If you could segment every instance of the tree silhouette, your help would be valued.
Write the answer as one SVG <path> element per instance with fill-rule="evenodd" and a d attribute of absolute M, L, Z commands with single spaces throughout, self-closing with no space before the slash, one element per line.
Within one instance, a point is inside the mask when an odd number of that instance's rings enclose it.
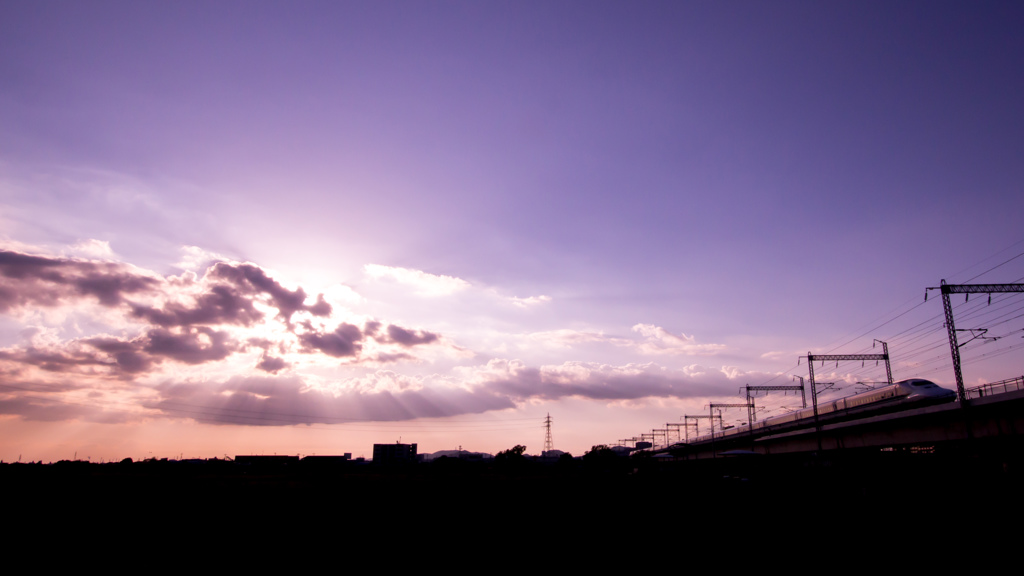
<path fill-rule="evenodd" d="M 525 455 L 526 447 L 522 445 L 517 445 L 505 451 L 498 452 L 495 456 L 495 462 L 508 462 L 521 461 L 525 460 Z"/>
<path fill-rule="evenodd" d="M 591 472 L 595 472 L 606 473 L 618 471 L 624 471 L 628 466 L 628 460 L 624 458 L 620 458 L 615 452 L 606 445 L 596 445 L 582 457 L 583 462 L 586 469 Z"/>

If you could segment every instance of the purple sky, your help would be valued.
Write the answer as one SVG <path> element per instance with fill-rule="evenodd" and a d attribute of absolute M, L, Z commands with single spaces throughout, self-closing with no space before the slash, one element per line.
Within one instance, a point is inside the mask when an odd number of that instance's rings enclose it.
<path fill-rule="evenodd" d="M 1024 7 L 1016 2 L 40 2 L 0 3 L 0 459 L 198 455 L 251 452 L 369 454 L 372 442 L 419 441 L 422 451 L 457 448 L 494 452 L 519 443 L 540 452 L 543 415 L 552 413 L 556 447 L 579 454 L 591 446 L 637 435 L 734 396 L 742 384 L 790 383 L 800 354 L 870 352 L 873 337 L 889 341 L 897 378 L 927 377 L 949 387 L 953 381 L 937 298 L 919 307 L 926 286 L 965 281 L 1023 252 L 1024 167 Z M 961 308 L 966 327 L 986 327 L 1003 338 L 964 346 L 968 384 L 1021 375 L 1021 297 L 1004 296 L 985 309 Z M 825 372 L 841 382 L 880 379 L 879 367 L 841 364 Z M 1017 282 L 1024 278 L 1024 256 L 972 281 Z M 762 399 L 774 411 L 793 398 Z"/>

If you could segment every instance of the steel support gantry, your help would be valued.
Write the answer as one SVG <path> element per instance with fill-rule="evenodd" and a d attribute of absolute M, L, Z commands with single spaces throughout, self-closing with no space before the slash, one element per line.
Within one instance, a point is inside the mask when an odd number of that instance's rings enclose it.
<path fill-rule="evenodd" d="M 711 419 L 711 427 L 713 433 L 713 422 L 715 417 L 717 417 L 720 423 L 722 422 L 722 417 L 720 411 L 717 416 L 699 415 L 684 415 L 683 417 L 687 435 L 687 442 L 689 439 L 689 426 L 691 426 L 689 420 Z M 692 425 L 695 430 L 695 434 L 699 434 L 699 429 L 697 426 L 698 422 L 695 421 Z"/>
<path fill-rule="evenodd" d="M 884 361 L 886 366 L 888 384 L 892 385 L 893 381 L 890 360 L 887 347 L 887 343 L 881 342 L 883 346 L 883 354 L 850 354 L 828 355 L 815 355 L 809 352 L 807 356 L 809 371 L 810 386 L 812 394 L 812 402 L 815 421 L 817 427 L 818 415 L 818 407 L 813 365 L 814 361 L 836 361 L 859 360 L 864 361 L 869 360 Z"/>
<path fill-rule="evenodd" d="M 755 416 L 755 412 L 753 398 L 751 391 L 800 391 L 802 399 L 802 404 L 805 409 L 807 406 L 803 377 L 799 377 L 801 382 L 800 386 L 794 385 L 762 386 L 753 386 L 745 385 L 747 402 L 751 406 L 748 410 L 748 420 L 753 421 Z"/>
<path fill-rule="evenodd" d="M 950 346 L 957 389 L 957 397 L 962 407 L 967 407 L 967 399 L 964 386 L 961 367 L 961 362 L 952 308 L 949 296 L 953 294 L 965 294 L 967 299 L 971 293 L 1017 293 L 1024 292 L 1024 284 L 963 284 L 959 285 L 949 284 L 943 279 L 938 287 L 926 287 L 925 300 L 927 300 L 927 291 L 937 289 L 941 291 Z"/>
<path fill-rule="evenodd" d="M 886 342 L 881 342 L 883 346 L 883 354 L 850 354 L 828 355 L 815 355 L 809 352 L 807 356 L 809 371 L 809 378 L 812 397 L 813 412 L 816 434 L 818 436 L 819 450 L 821 446 L 819 417 L 817 397 L 813 366 L 814 361 L 837 361 L 859 360 L 864 361 L 869 360 L 884 361 L 886 365 L 887 379 L 890 385 L 893 383 L 890 361 Z"/>

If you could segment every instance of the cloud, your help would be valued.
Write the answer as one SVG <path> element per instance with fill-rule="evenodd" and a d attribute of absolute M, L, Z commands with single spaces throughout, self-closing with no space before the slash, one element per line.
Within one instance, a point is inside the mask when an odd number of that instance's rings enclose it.
<path fill-rule="evenodd" d="M 124 395 L 116 388 L 108 388 L 86 384 L 79 380 L 60 377 L 48 381 L 35 375 L 31 378 L 18 378 L 15 374 L 5 373 L 0 388 L 0 414 L 21 417 L 25 419 L 50 422 L 76 420 L 105 423 L 115 423 L 136 420 L 143 410 L 139 404 L 122 402 L 120 396 Z"/>
<path fill-rule="evenodd" d="M 240 348 L 226 333 L 203 327 L 170 329 L 155 328 L 135 338 L 127 339 L 110 336 L 99 336 L 54 343 L 44 346 L 31 345 L 23 348 L 9 348 L 0 350 L 0 364 L 16 370 L 18 366 L 37 368 L 49 373 L 72 374 L 89 377 L 130 379 L 147 374 L 158 364 L 167 360 L 192 365 L 223 360 Z"/>
<path fill-rule="evenodd" d="M 577 398 L 611 403 L 657 398 L 674 399 L 703 398 L 734 394 L 736 371 L 728 366 L 717 369 L 694 366 L 684 370 L 671 370 L 653 363 L 618 365 L 569 361 L 558 365 L 530 366 L 518 360 L 492 359 L 486 365 L 460 368 L 447 375 L 412 376 L 386 370 L 331 381 L 315 380 L 295 374 L 284 376 L 236 376 L 218 381 L 178 381 L 171 379 L 146 389 L 150 392 L 125 410 L 130 413 L 153 410 L 173 418 L 188 418 L 207 423 L 268 426 L 363 421 L 399 421 L 419 418 L 457 416 L 512 408 L 528 402 Z M 0 413 L 19 414 L 32 418 L 75 419 L 89 411 L 69 406 L 62 408 L 59 394 L 54 394 L 44 402 L 33 401 L 24 394 L 0 394 Z M 274 363 L 264 368 L 284 368 L 283 364 L 264 354 L 263 361 Z M 746 373 L 749 377 L 763 378 L 767 375 Z"/>
<path fill-rule="evenodd" d="M 257 364 L 257 368 L 266 372 L 274 374 L 288 367 L 290 365 L 281 358 L 273 357 L 267 354 L 263 354 L 261 361 Z"/>
<path fill-rule="evenodd" d="M 432 297 L 449 295 L 470 287 L 470 283 L 457 277 L 430 274 L 419 270 L 373 264 L 366 264 L 363 272 L 374 279 L 386 279 L 414 287 L 416 295 Z"/>
<path fill-rule="evenodd" d="M 525 298 L 513 297 L 509 298 L 513 305 L 521 308 L 525 308 L 549 302 L 553 299 L 545 295 L 541 295 L 539 296 L 533 296 Z"/>
<path fill-rule="evenodd" d="M 165 292 L 168 297 L 160 306 L 131 304 L 131 316 L 162 327 L 228 324 L 250 326 L 263 320 L 265 315 L 256 308 L 256 303 L 277 308 L 279 318 L 289 325 L 296 312 L 304 311 L 314 316 L 324 317 L 331 316 L 332 308 L 321 293 L 313 304 L 306 304 L 307 296 L 304 289 L 288 290 L 255 265 L 218 262 L 211 267 L 200 282 L 193 281 L 194 275 L 186 275 L 177 280 L 178 287 L 168 287 Z"/>
<path fill-rule="evenodd" d="M 237 350 L 237 346 L 234 342 L 226 333 L 203 327 L 193 327 L 174 330 L 158 328 L 148 332 L 143 349 L 147 353 L 154 357 L 164 357 L 188 364 L 197 364 L 221 360 Z"/>
<path fill-rule="evenodd" d="M 385 364 L 403 361 L 413 361 L 417 360 L 417 357 L 407 353 L 402 352 L 392 353 L 381 352 L 367 357 L 369 361 L 380 364 Z"/>
<path fill-rule="evenodd" d="M 90 258 L 105 259 L 110 259 L 115 257 L 114 253 L 108 241 L 104 241 L 93 239 L 80 241 L 70 247 L 70 251 L 74 254 Z"/>
<path fill-rule="evenodd" d="M 161 398 L 147 403 L 147 407 L 159 410 L 170 417 L 184 417 L 207 423 L 263 426 L 372 421 L 395 421 L 453 416 L 512 408 L 515 404 L 504 397 L 447 386 L 424 386 L 407 377 L 388 371 L 380 371 L 361 378 L 348 380 L 331 390 L 311 385 L 297 376 L 271 377 L 234 377 L 220 383 L 165 383 L 155 387 Z"/>
<path fill-rule="evenodd" d="M 324 332 L 313 329 L 299 334 L 298 338 L 306 352 L 318 351 L 335 358 L 358 357 L 364 348 L 364 343 L 371 338 L 377 343 L 383 345 L 395 344 L 404 349 L 441 342 L 441 338 L 438 334 L 423 330 L 408 329 L 390 323 L 386 329 L 382 329 L 382 323 L 370 320 L 366 323 L 363 330 L 353 324 L 343 323 L 330 332 Z M 377 362 L 391 362 L 403 359 L 414 359 L 414 357 L 404 352 L 379 351 L 365 359 Z"/>
<path fill-rule="evenodd" d="M 674 335 L 663 328 L 654 325 L 641 323 L 633 326 L 632 330 L 642 335 L 646 339 L 636 346 L 641 353 L 653 355 L 665 354 L 674 355 L 680 354 L 693 355 L 713 355 L 724 349 L 725 345 L 717 344 L 697 344 L 694 337 L 683 334 L 679 336 Z"/>
<path fill-rule="evenodd" d="M 153 387 L 141 386 L 150 392 L 127 411 L 156 410 L 169 417 L 184 417 L 204 422 L 263 426 L 364 421 L 392 421 L 471 414 L 511 408 L 530 402 L 576 398 L 613 403 L 656 398 L 681 399 L 734 395 L 735 379 L 740 373 L 731 367 L 711 368 L 694 365 L 682 370 L 669 369 L 653 363 L 616 365 L 585 362 L 567 362 L 555 365 L 530 366 L 519 360 L 493 359 L 484 365 L 457 368 L 444 375 L 411 376 L 383 369 L 361 376 L 332 380 L 291 374 L 284 376 L 239 375 L 218 381 L 167 380 Z M 272 373 L 285 367 L 283 360 L 264 354 L 259 369 Z M 18 406 L 36 411 L 38 404 L 29 403 L 18 405 L 9 402 L 5 413 L 20 413 Z M 47 418 L 58 418 L 61 411 L 54 405 Z M 3 398 L 11 402 L 23 394 L 6 394 Z M 79 411 L 67 410 L 67 418 L 79 418 Z M 768 375 L 745 373 L 749 377 L 763 379 Z M 193 350 L 186 346 L 186 362 Z M 116 347 L 107 347 L 112 352 L 124 351 Z"/>
<path fill-rule="evenodd" d="M 6 369 L 13 373 L 22 373 L 17 367 L 35 367 L 50 373 L 97 373 L 97 368 L 107 368 L 116 365 L 86 348 L 73 344 L 57 348 L 29 346 L 30 347 L 0 350 L 0 360 Z"/>
<path fill-rule="evenodd" d="M 299 335 L 299 339 L 307 352 L 318 351 L 336 358 L 356 356 L 362 349 L 363 334 L 358 327 L 347 323 L 342 323 L 333 332 L 327 333 L 310 332 Z"/>
<path fill-rule="evenodd" d="M 0 398 L 0 414 L 9 415 L 16 415 L 29 420 L 49 422 L 80 420 L 103 423 L 117 423 L 129 421 L 134 419 L 130 412 L 123 410 L 109 410 L 94 403 L 71 403 L 65 398 L 57 396 L 42 396 L 37 392 L 30 396 L 19 396 L 4 398 Z"/>
<path fill-rule="evenodd" d="M 85 343 L 109 355 L 119 371 L 131 375 L 148 371 L 153 363 L 153 359 L 143 353 L 139 346 L 133 342 L 120 340 L 115 338 L 91 338 L 83 341 Z"/>
<path fill-rule="evenodd" d="M 328 386 L 313 385 L 298 376 L 274 377 L 233 377 L 219 384 L 203 383 L 164 384 L 157 387 L 162 399 L 148 406 L 165 411 L 168 415 L 191 417 L 205 422 L 258 425 L 283 425 L 344 422 L 368 420 L 387 421 L 460 415 L 507 409 L 529 401 L 547 401 L 570 397 L 612 402 L 650 398 L 700 398 L 733 393 L 734 385 L 721 370 L 670 370 L 652 363 L 615 366 L 597 363 L 569 362 L 532 368 L 519 360 L 493 359 L 485 365 L 458 369 L 448 376 L 413 377 L 386 370 L 354 378 L 343 379 Z"/>
<path fill-rule="evenodd" d="M 743 370 L 737 367 L 733 366 L 722 366 L 721 371 L 725 376 L 731 380 L 734 380 L 746 374 Z"/>
<path fill-rule="evenodd" d="M 173 266 L 186 270 L 192 271 L 199 270 L 213 263 L 221 261 L 228 261 L 230 259 L 216 253 L 208 251 L 196 246 L 183 246 L 181 249 L 183 259 Z"/>
<path fill-rule="evenodd" d="M 546 346 L 567 348 L 572 346 L 595 343 L 606 343 L 618 346 L 631 346 L 635 344 L 632 340 L 607 336 L 598 331 L 583 331 L 570 329 L 555 330 L 531 333 L 527 335 L 528 339 L 541 343 Z"/>
<path fill-rule="evenodd" d="M 127 296 L 151 293 L 159 287 L 159 278 L 143 274 L 129 266 L 119 263 L 39 256 L 9 251 L 0 251 L 0 312 L 7 312 L 28 306 L 53 307 L 83 298 L 95 298 L 101 305 L 109 307 L 117 306 L 126 302 Z"/>
<path fill-rule="evenodd" d="M 244 295 L 232 286 L 224 285 L 214 285 L 206 292 L 195 296 L 191 306 L 175 302 L 169 302 L 161 308 L 131 304 L 131 316 L 161 327 L 220 324 L 234 324 L 249 326 L 263 319 L 264 314 L 254 308 L 252 298 Z"/>
<path fill-rule="evenodd" d="M 24 367 L 50 372 L 125 379 L 142 378 L 167 362 L 192 365 L 220 362 L 252 345 L 264 349 L 264 355 L 253 368 L 274 374 L 294 363 L 289 353 L 346 359 L 346 363 L 378 364 L 420 360 L 409 349 L 440 343 L 458 349 L 434 332 L 366 319 L 367 335 L 355 324 L 332 318 L 336 312 L 321 294 L 313 301 L 301 287 L 290 290 L 253 263 L 215 262 L 200 279 L 193 273 L 164 277 L 120 263 L 45 256 L 6 250 L 0 252 L 0 312 L 54 308 L 73 310 L 87 302 L 99 304 L 106 312 L 87 318 L 92 325 L 106 324 L 122 334 L 98 334 L 63 341 L 55 329 L 29 328 L 30 344 L 0 350 L 0 362 L 14 371 Z"/>
<path fill-rule="evenodd" d="M 541 400 L 555 400 L 566 397 L 612 401 L 656 397 L 671 397 L 682 398 L 703 396 L 719 392 L 720 378 L 695 379 L 683 371 L 669 370 L 651 363 L 616 366 L 597 363 L 575 362 L 537 367 L 529 367 L 519 361 L 493 360 L 475 375 L 476 385 L 493 392 L 508 396 L 516 401 Z"/>
<path fill-rule="evenodd" d="M 307 311 L 316 316 L 330 316 L 332 309 L 321 294 L 313 305 L 304 304 L 307 298 L 305 291 L 300 287 L 293 291 L 288 290 L 275 280 L 271 278 L 258 266 L 251 264 L 235 264 L 218 262 L 206 272 L 210 282 L 224 281 L 232 285 L 243 294 L 250 295 L 259 294 L 269 296 L 270 304 L 279 309 L 279 316 L 286 322 L 290 322 L 293 315 L 299 311 Z"/>
<path fill-rule="evenodd" d="M 598 331 L 585 331 L 570 329 L 563 329 L 532 333 L 527 336 L 530 340 L 542 343 L 546 346 L 559 347 L 571 347 L 592 344 L 608 344 L 619 347 L 634 349 L 645 355 L 714 355 L 726 347 L 720 344 L 697 344 L 693 336 L 677 336 L 660 327 L 647 324 L 637 324 L 631 329 L 641 336 L 642 340 L 610 336 Z"/>
<path fill-rule="evenodd" d="M 439 337 L 437 334 L 425 331 L 408 330 L 395 325 L 389 325 L 387 329 L 387 342 L 394 342 L 406 348 L 421 344 L 427 344 L 438 341 Z"/>
<path fill-rule="evenodd" d="M 255 263 L 214 261 L 201 276 L 189 270 L 179 276 L 163 276 L 119 262 L 39 255 L 6 249 L 0 252 L 0 312 L 61 308 L 77 319 L 53 326 L 25 327 L 20 345 L 0 349 L 0 372 L 7 382 L 26 382 L 26 389 L 0 389 L 0 412 L 47 419 L 115 418 L 114 411 L 72 399 L 82 395 L 109 398 L 113 389 L 126 403 L 124 419 L 153 413 L 219 423 L 263 425 L 406 419 L 471 414 L 569 397 L 608 402 L 626 402 L 649 398 L 685 398 L 707 396 L 735 387 L 735 379 L 748 375 L 734 367 L 691 366 L 673 370 L 653 363 L 615 365 L 590 362 L 532 365 L 513 359 L 495 359 L 482 366 L 452 366 L 453 359 L 474 357 L 435 330 L 398 324 L 333 308 L 322 294 L 313 299 L 302 287 L 289 288 Z M 564 329 L 530 333 L 525 338 L 549 347 L 609 345 L 646 354 L 675 355 L 711 355 L 722 349 L 722 345 L 697 343 L 693 336 L 675 335 L 657 326 L 637 323 L 629 337 L 608 336 L 599 331 Z M 470 286 L 463 280 L 407 269 L 368 265 L 366 274 L 413 286 L 423 295 L 451 294 Z M 396 365 L 436 360 L 436 353 L 453 351 L 440 374 L 402 374 Z M 545 296 L 506 299 L 488 291 L 487 298 L 528 307 L 551 301 Z M 36 396 L 31 390 L 73 381 L 73 387 Z M 84 336 L 76 322 L 83 317 L 92 332 Z M 76 337 L 68 339 L 61 335 L 73 327 Z"/>

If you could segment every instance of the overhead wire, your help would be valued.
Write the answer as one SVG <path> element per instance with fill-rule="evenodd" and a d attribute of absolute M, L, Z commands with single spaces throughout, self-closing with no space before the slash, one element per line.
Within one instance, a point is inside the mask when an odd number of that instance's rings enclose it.
<path fill-rule="evenodd" d="M 902 364 L 909 364 L 919 371 L 923 369 L 928 375 L 951 368 L 952 363 L 949 357 L 938 351 L 949 346 L 943 313 L 935 313 L 920 321 L 895 333 L 884 340 L 890 345 L 890 355 L 895 356 L 893 348 L 900 348 L 899 362 L 893 362 L 894 379 Z M 999 326 L 1024 317 L 1024 305 L 1013 305 L 1014 297 L 1010 294 L 998 294 L 982 307 L 981 302 L 968 304 L 968 299 L 954 306 L 954 314 L 965 321 L 985 321 L 994 326 Z M 873 334 L 924 306 L 927 300 L 921 300 L 909 308 L 904 309 L 913 299 L 907 301 L 856 330 L 856 336 L 840 339 L 840 343 L 826 346 L 828 353 L 833 353 L 866 336 Z M 968 343 L 962 347 L 962 364 L 970 364 L 1005 354 L 1024 348 L 1024 342 L 989 351 L 982 347 L 995 340 L 981 340 Z M 1023 251 L 992 266 L 960 283 L 968 283 L 1024 257 Z M 967 271 L 1023 243 L 1022 239 L 996 253 L 950 276 L 954 279 Z M 844 371 L 849 376 L 871 377 L 874 367 L 863 366 L 856 368 Z M 795 375 L 800 362 L 795 366 L 766 379 L 758 385 L 766 385 L 788 375 Z M 869 346 L 864 346 L 851 354 L 868 353 Z M 998 338 L 1004 338 L 1023 330 L 1011 330 Z M 765 407 L 769 412 L 777 409 Z M 1004 313 L 992 317 L 999 311 Z"/>

